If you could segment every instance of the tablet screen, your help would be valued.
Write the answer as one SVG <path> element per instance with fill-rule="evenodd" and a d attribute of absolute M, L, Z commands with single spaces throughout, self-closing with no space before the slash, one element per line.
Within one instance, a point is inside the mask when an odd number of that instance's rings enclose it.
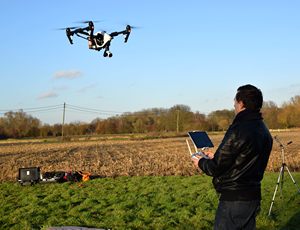
<path fill-rule="evenodd" d="M 212 142 L 206 132 L 202 131 L 191 131 L 193 132 L 188 132 L 188 134 L 197 148 L 211 147 L 215 147 L 214 146 Z"/>

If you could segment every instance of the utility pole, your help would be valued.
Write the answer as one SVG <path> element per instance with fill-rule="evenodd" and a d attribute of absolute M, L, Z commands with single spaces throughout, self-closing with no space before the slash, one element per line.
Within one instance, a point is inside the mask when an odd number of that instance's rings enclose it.
<path fill-rule="evenodd" d="M 63 115 L 62 128 L 62 141 L 64 138 L 64 130 L 65 116 L 65 112 L 66 104 L 64 101 L 63 110 Z"/>
<path fill-rule="evenodd" d="M 179 112 L 180 112 L 177 108 L 177 130 L 176 128 L 177 132 L 178 134 L 179 132 Z"/>

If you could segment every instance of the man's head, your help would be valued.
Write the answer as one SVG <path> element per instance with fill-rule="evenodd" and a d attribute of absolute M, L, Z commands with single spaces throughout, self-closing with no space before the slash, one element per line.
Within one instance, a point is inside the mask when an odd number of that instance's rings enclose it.
<path fill-rule="evenodd" d="M 235 112 L 236 114 L 240 112 L 245 109 L 256 111 L 260 111 L 261 108 L 263 103 L 263 96 L 261 90 L 252 85 L 248 84 L 246 85 L 240 86 L 237 90 L 237 91 L 234 102 Z"/>

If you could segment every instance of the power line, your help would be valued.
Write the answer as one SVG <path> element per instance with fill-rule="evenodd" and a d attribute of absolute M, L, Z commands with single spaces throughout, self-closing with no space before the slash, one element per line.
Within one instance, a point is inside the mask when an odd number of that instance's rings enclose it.
<path fill-rule="evenodd" d="M 66 107 L 66 110 L 71 111 L 81 112 L 86 113 L 92 114 L 105 115 L 117 115 L 115 114 L 108 113 L 102 112 L 92 111 L 80 109 Z"/>
<path fill-rule="evenodd" d="M 162 113 L 158 112 L 149 112 L 145 111 L 137 112 L 129 113 L 131 112 L 112 111 L 108 110 L 103 110 L 91 108 L 89 108 L 78 106 L 67 104 L 67 105 L 66 109 L 71 110 L 72 110 L 89 113 L 95 114 L 108 115 L 113 115 L 111 116 L 117 115 L 132 116 L 145 115 L 143 114 L 152 115 L 158 115 Z"/>
<path fill-rule="evenodd" d="M 59 107 L 55 108 L 44 109 L 36 110 L 29 110 L 23 111 L 29 113 L 34 113 L 39 112 L 37 113 L 41 112 L 45 112 L 55 110 L 61 110 L 61 107 Z"/>
<path fill-rule="evenodd" d="M 67 103 L 68 107 L 75 109 L 78 109 L 87 111 L 96 112 L 110 113 L 119 114 L 123 113 L 125 112 L 116 111 L 102 110 L 91 108 L 82 107 L 68 104 Z"/>
<path fill-rule="evenodd" d="M 36 107 L 25 108 L 11 109 L 0 109 L 0 115 L 3 115 L 8 112 L 19 112 L 21 111 L 27 113 L 40 113 L 52 111 L 56 111 L 54 110 L 60 111 L 63 109 L 64 111 L 85 113 L 98 115 L 113 116 L 137 116 L 141 115 L 156 116 L 163 114 L 163 112 L 161 111 L 153 112 L 153 111 L 127 112 L 104 110 L 94 108 L 90 108 L 79 106 L 63 103 L 65 104 L 52 105 L 48 106 Z"/>
<path fill-rule="evenodd" d="M 62 104 L 58 105 L 46 106 L 41 107 L 27 108 L 10 109 L 0 109 L 0 112 L 6 112 L 13 111 L 11 112 L 18 111 L 28 112 L 41 111 L 45 111 L 53 109 L 57 109 L 62 108 Z"/>

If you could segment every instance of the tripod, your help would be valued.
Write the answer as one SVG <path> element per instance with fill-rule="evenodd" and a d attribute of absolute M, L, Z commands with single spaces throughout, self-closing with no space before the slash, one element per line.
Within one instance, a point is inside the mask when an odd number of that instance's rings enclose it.
<path fill-rule="evenodd" d="M 281 153 L 282 163 L 277 181 L 277 182 L 273 196 L 269 211 L 268 216 L 272 215 L 271 214 L 271 211 L 273 206 L 276 194 L 277 191 L 280 184 L 280 191 L 282 195 L 283 182 L 284 176 L 284 170 L 287 169 L 287 171 L 291 179 L 298 190 L 298 193 L 300 193 L 300 191 L 299 187 L 293 177 L 288 167 L 285 162 L 285 150 L 284 146 L 277 137 L 276 135 L 274 138 L 277 142 L 278 142 L 281 149 Z M 290 141 L 286 144 L 288 145 L 292 143 L 292 141 Z"/>

